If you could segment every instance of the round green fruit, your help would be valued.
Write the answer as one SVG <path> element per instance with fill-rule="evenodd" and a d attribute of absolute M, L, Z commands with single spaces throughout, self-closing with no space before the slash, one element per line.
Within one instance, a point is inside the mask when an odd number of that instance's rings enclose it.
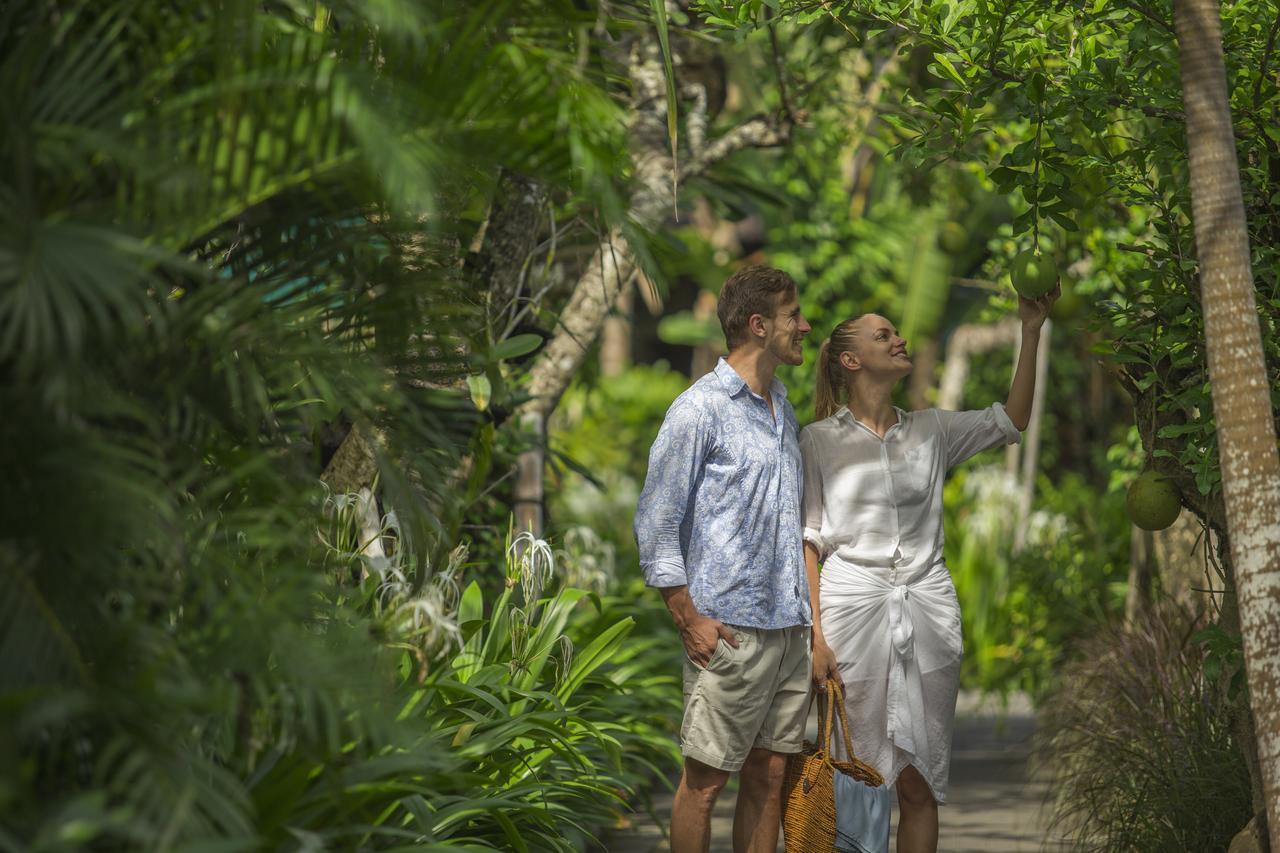
<path fill-rule="evenodd" d="M 1056 322 L 1070 322 L 1080 317 L 1085 308 L 1084 299 L 1075 288 L 1063 282 L 1061 294 L 1050 309 L 1050 318 Z"/>
<path fill-rule="evenodd" d="M 1168 478 L 1152 470 L 1148 470 L 1139 475 L 1130 486 L 1126 498 L 1126 511 L 1133 525 L 1145 530 L 1162 530 L 1173 524 L 1181 512 L 1181 503 L 1179 491 Z"/>
<path fill-rule="evenodd" d="M 1015 257 L 1010 269 L 1010 278 L 1015 291 L 1021 296 L 1028 299 L 1037 299 L 1051 291 L 1058 282 L 1059 274 L 1056 263 L 1049 254 L 1038 255 L 1032 250 L 1025 250 Z"/>
<path fill-rule="evenodd" d="M 964 251 L 968 246 L 968 234 L 964 226 L 956 222 L 949 221 L 943 224 L 939 232 L 939 244 L 948 254 L 958 254 Z"/>

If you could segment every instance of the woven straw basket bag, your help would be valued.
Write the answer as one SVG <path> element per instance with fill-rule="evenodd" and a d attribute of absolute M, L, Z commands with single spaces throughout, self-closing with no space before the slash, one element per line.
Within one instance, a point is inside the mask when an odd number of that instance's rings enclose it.
<path fill-rule="evenodd" d="M 819 702 L 819 743 L 805 742 L 802 752 L 790 756 L 783 788 L 783 821 L 785 853 L 811 853 L 834 850 L 836 837 L 835 772 L 843 773 L 871 787 L 879 787 L 885 783 L 877 769 L 855 758 L 845 712 L 842 689 L 833 679 L 827 679 L 825 702 Z M 832 721 L 834 716 L 838 716 L 849 761 L 834 761 L 831 756 Z"/>

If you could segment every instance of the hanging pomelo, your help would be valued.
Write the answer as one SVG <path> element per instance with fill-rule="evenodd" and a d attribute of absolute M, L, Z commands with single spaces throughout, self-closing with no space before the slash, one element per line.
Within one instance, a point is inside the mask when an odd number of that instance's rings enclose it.
<path fill-rule="evenodd" d="M 1059 276 L 1058 267 L 1050 254 L 1037 254 L 1032 250 L 1028 249 L 1016 256 L 1010 268 L 1011 283 L 1018 294 L 1028 299 L 1037 299 L 1051 291 L 1057 283 Z"/>
<path fill-rule="evenodd" d="M 1134 525 L 1145 530 L 1161 530 L 1171 526 L 1181 513 L 1181 503 L 1179 491 L 1169 478 L 1152 470 L 1146 470 L 1131 483 L 1126 498 L 1126 511 Z"/>

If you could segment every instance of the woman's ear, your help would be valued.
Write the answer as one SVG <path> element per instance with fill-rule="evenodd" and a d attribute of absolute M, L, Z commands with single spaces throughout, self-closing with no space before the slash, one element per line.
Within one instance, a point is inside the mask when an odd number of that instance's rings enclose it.
<path fill-rule="evenodd" d="M 857 357 L 852 352 L 846 351 L 839 354 L 839 361 L 842 367 L 847 370 L 855 370 L 860 369 L 860 364 Z"/>

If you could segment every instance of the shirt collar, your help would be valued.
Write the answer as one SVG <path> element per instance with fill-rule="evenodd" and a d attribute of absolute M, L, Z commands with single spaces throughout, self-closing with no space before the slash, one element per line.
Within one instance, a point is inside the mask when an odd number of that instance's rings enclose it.
<path fill-rule="evenodd" d="M 847 406 L 841 406 L 835 413 L 834 417 L 852 427 L 859 427 L 874 434 L 872 430 L 852 415 Z M 892 406 L 898 415 L 898 422 L 886 432 L 886 437 L 896 429 L 903 426 L 905 423 L 907 412 L 896 406 Z"/>
<path fill-rule="evenodd" d="M 727 361 L 724 357 L 720 357 L 714 369 L 715 373 L 732 398 L 745 390 L 750 391 L 748 384 Z M 771 382 L 770 389 L 771 396 L 775 399 L 786 399 L 787 391 L 785 385 L 775 376 Z"/>

